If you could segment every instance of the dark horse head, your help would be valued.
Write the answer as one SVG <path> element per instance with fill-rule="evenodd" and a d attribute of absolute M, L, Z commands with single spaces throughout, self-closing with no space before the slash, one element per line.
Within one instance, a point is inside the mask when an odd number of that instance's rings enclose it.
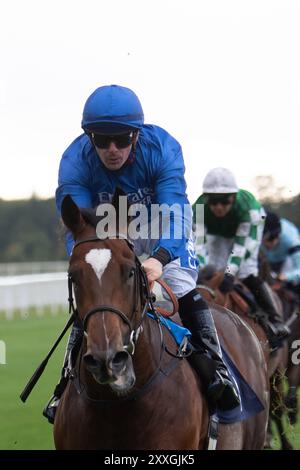
<path fill-rule="evenodd" d="M 90 211 L 80 210 L 68 195 L 62 203 L 62 219 L 67 228 L 72 232 L 75 242 L 69 265 L 69 278 L 72 283 L 79 317 L 85 330 L 86 346 L 83 361 L 85 367 L 99 384 L 106 384 L 119 395 L 127 395 L 134 385 L 136 380 L 132 359 L 135 342 L 140 332 L 143 313 L 143 304 L 147 304 L 144 298 L 146 281 L 145 276 L 129 242 L 125 239 L 120 239 L 119 233 L 110 234 L 110 238 L 99 239 L 96 234 L 96 226 L 97 220 Z M 117 206 L 119 197 L 115 195 L 113 203 Z M 144 285 L 144 290 L 139 288 L 140 284 Z"/>

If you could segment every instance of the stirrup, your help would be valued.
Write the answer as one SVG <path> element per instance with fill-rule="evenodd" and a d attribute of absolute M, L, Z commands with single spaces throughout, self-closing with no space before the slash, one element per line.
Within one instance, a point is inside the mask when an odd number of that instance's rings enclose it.
<path fill-rule="evenodd" d="M 291 334 L 291 330 L 290 329 L 287 325 L 279 323 L 280 324 L 275 324 L 275 327 L 277 332 L 276 336 L 280 339 L 281 339 L 285 338 Z"/>
<path fill-rule="evenodd" d="M 289 327 L 283 323 L 272 323 L 269 321 L 267 321 L 267 326 L 272 335 L 275 339 L 276 340 L 282 340 L 289 336 L 291 332 Z"/>
<path fill-rule="evenodd" d="M 43 411 L 43 416 L 47 418 L 49 423 L 54 424 L 54 422 L 56 411 L 60 401 L 60 399 L 54 395 L 52 395 L 49 401 L 45 407 Z"/>

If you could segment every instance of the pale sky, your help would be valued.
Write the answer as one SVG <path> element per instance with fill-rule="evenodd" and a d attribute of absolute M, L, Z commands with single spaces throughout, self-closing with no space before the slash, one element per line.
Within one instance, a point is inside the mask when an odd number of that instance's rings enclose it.
<path fill-rule="evenodd" d="M 254 176 L 270 174 L 292 195 L 300 192 L 299 162 L 300 146 L 299 132 L 300 126 L 300 2 L 295 0 L 134 0 L 11 0 L 1 3 L 0 30 L 0 137 L 1 147 L 0 198 L 9 199 L 28 197 L 34 192 L 43 197 L 53 197 L 56 188 L 58 167 L 63 150 L 81 133 L 81 114 L 86 99 L 98 86 L 115 83 L 132 88 L 140 98 L 147 123 L 160 125 L 178 139 L 183 147 L 189 196 L 192 201 L 201 193 L 202 181 L 208 170 L 216 166 L 225 166 L 234 172 L 240 186 L 255 192 L 253 181 Z"/>

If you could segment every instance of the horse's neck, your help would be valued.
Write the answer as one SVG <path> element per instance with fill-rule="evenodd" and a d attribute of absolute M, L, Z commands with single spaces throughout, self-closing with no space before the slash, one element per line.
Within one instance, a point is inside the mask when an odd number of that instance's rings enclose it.
<path fill-rule="evenodd" d="M 215 291 L 216 299 L 216 303 L 218 303 L 220 305 L 230 309 L 231 300 L 230 299 L 228 295 L 224 294 L 218 289 Z"/>
<path fill-rule="evenodd" d="M 206 300 L 211 301 L 221 306 L 226 306 L 224 307 L 229 308 L 226 304 L 228 300 L 226 295 L 222 294 L 220 290 L 213 287 L 210 283 L 206 283 L 208 284 L 204 284 L 212 291 L 207 290 L 204 288 L 199 288 L 200 292 Z"/>
<path fill-rule="evenodd" d="M 212 302 L 217 304 L 230 310 L 243 317 L 246 317 L 246 314 L 234 300 L 228 294 L 224 294 L 218 289 L 213 289 L 214 294 L 214 298 L 208 291 L 200 289 L 200 292 L 206 300 L 212 301 Z M 211 285 L 207 284 L 209 285 L 207 286 L 211 288 Z"/>

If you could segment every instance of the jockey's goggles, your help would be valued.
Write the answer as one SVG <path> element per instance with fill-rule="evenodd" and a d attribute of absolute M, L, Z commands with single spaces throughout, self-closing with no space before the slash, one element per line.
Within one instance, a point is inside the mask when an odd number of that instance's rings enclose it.
<path fill-rule="evenodd" d="M 206 196 L 205 194 L 204 200 L 205 204 L 211 205 L 215 205 L 220 204 L 226 206 L 224 205 L 228 205 L 233 204 L 234 200 L 232 196 L 234 195 L 230 194 L 225 194 L 221 195 L 213 194 L 207 194 Z"/>
<path fill-rule="evenodd" d="M 123 149 L 127 147 L 132 144 L 136 134 L 136 132 L 132 131 L 130 132 L 120 134 L 112 135 L 111 135 L 92 133 L 90 134 L 93 142 L 95 146 L 101 149 L 108 149 L 112 141 L 115 145 L 118 149 Z"/>

